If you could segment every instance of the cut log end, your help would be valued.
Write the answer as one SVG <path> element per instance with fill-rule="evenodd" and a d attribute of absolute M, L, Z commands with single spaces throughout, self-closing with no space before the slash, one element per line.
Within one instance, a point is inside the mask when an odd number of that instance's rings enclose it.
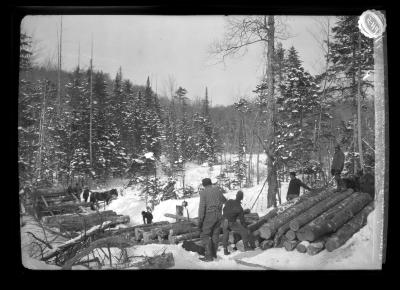
<path fill-rule="evenodd" d="M 290 251 L 294 250 L 299 243 L 301 241 L 295 240 L 290 241 L 286 240 L 283 244 L 284 248 L 288 251 Z"/>
<path fill-rule="evenodd" d="M 289 230 L 285 235 L 286 237 L 289 241 L 297 239 L 296 238 L 296 232 L 292 230 Z"/>
<path fill-rule="evenodd" d="M 296 231 L 299 230 L 300 226 L 298 221 L 294 220 L 295 221 L 291 221 L 290 224 L 290 228 L 292 231 Z"/>

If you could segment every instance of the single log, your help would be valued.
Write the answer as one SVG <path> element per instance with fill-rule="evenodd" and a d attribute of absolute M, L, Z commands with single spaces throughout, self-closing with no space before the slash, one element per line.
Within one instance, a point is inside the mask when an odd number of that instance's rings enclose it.
<path fill-rule="evenodd" d="M 147 243 L 156 239 L 157 237 L 156 229 L 152 229 L 149 231 L 143 232 L 143 242 L 146 243 Z"/>
<path fill-rule="evenodd" d="M 185 216 L 180 216 L 175 214 L 165 213 L 164 216 L 167 217 L 176 219 L 182 221 L 188 221 L 188 218 Z M 189 218 L 189 222 L 190 221 L 196 224 L 197 226 L 198 222 L 198 218 Z"/>
<path fill-rule="evenodd" d="M 292 230 L 288 230 L 285 235 L 288 240 L 292 240 L 296 239 L 296 232 Z"/>
<path fill-rule="evenodd" d="M 301 241 L 295 240 L 290 240 L 292 241 L 286 240 L 283 244 L 283 245 L 287 251 L 291 251 L 295 249 L 296 247 L 300 242 Z"/>
<path fill-rule="evenodd" d="M 301 241 L 301 242 L 297 244 L 296 249 L 298 252 L 302 253 L 306 253 L 307 251 L 307 249 L 310 244 L 310 242 L 306 241 Z"/>
<path fill-rule="evenodd" d="M 290 230 L 296 231 L 302 226 L 311 221 L 318 216 L 327 210 L 333 207 L 333 206 L 349 196 L 353 193 L 353 189 L 347 189 L 347 190 L 338 194 L 323 200 L 316 204 L 312 207 L 295 218 L 290 222 Z"/>
<path fill-rule="evenodd" d="M 115 215 L 112 215 L 108 216 L 101 216 L 96 218 L 92 218 L 88 219 L 84 218 L 80 220 L 76 221 L 65 221 L 61 223 L 59 227 L 61 232 L 68 231 L 79 231 L 83 230 L 88 229 L 96 225 L 98 225 L 108 221 L 110 221 L 115 225 L 119 224 L 128 223 L 130 219 L 129 216 Z"/>
<path fill-rule="evenodd" d="M 318 241 L 320 242 L 316 242 L 310 243 L 308 247 L 307 248 L 307 254 L 310 255 L 315 255 L 322 251 L 325 247 L 325 242 L 323 241 Z"/>
<path fill-rule="evenodd" d="M 260 243 L 260 247 L 262 250 L 266 250 L 273 247 L 274 242 L 271 240 L 265 240 Z"/>
<path fill-rule="evenodd" d="M 314 226 L 307 226 L 303 232 L 305 240 L 313 241 L 322 236 L 336 231 L 340 227 L 348 221 L 355 215 L 364 207 L 371 201 L 371 196 L 367 193 L 357 193 L 349 197 L 351 199 L 348 204 L 341 208 L 331 219 L 327 219 Z"/>
<path fill-rule="evenodd" d="M 169 233 L 170 230 L 173 230 L 173 235 L 178 235 L 190 232 L 193 229 L 194 225 L 192 222 L 184 221 L 182 222 L 170 223 L 163 225 L 158 225 L 150 227 L 146 227 L 138 228 L 135 229 L 135 239 L 138 241 L 142 239 L 143 237 L 143 233 L 149 231 L 153 229 L 160 234 L 165 233 L 166 230 Z"/>
<path fill-rule="evenodd" d="M 200 236 L 200 231 L 198 230 L 194 231 L 193 232 L 180 235 L 170 235 L 168 238 L 170 244 L 176 244 L 182 241 L 186 240 L 199 239 L 196 241 L 201 241 Z"/>
<path fill-rule="evenodd" d="M 261 237 L 267 239 L 271 238 L 277 231 L 281 226 L 288 222 L 292 219 L 313 206 L 317 203 L 326 198 L 334 194 L 333 189 L 328 191 L 324 191 L 316 195 L 309 198 L 298 204 L 292 206 L 287 209 L 282 213 L 278 215 L 272 219 L 266 224 L 265 224 L 259 228 Z"/>
<path fill-rule="evenodd" d="M 39 188 L 34 191 L 33 192 L 34 195 L 53 196 L 66 195 L 68 195 L 67 189 L 62 187 L 53 187 L 49 188 Z"/>
<path fill-rule="evenodd" d="M 365 207 L 355 216 L 346 223 L 341 227 L 332 235 L 328 239 L 325 245 L 326 249 L 330 252 L 338 248 L 344 244 L 349 239 L 367 223 L 367 218 L 370 212 L 374 209 L 373 202 Z"/>
<path fill-rule="evenodd" d="M 280 242 L 282 237 L 289 229 L 289 222 L 287 222 L 278 229 L 274 237 L 274 247 L 276 247 Z"/>

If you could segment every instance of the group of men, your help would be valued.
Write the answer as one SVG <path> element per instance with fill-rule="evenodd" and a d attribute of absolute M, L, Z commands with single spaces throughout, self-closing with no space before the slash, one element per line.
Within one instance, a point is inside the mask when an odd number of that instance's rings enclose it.
<path fill-rule="evenodd" d="M 254 242 L 250 233 L 245 224 L 244 216 L 245 212 L 241 206 L 241 202 L 243 199 L 243 191 L 238 191 L 234 200 L 227 200 L 219 188 L 212 186 L 211 179 L 206 178 L 201 181 L 204 188 L 200 193 L 200 201 L 198 214 L 199 222 L 198 226 L 201 233 L 200 235 L 205 249 L 205 253 L 204 257 L 200 258 L 202 261 L 209 262 L 217 258 L 217 254 L 219 243 L 219 237 L 222 229 L 223 233 L 223 240 L 224 254 L 229 255 L 228 247 L 229 233 L 231 231 L 240 234 L 243 241 L 245 251 L 248 250 L 254 249 Z"/>
<path fill-rule="evenodd" d="M 204 257 L 199 259 L 207 262 L 212 261 L 217 257 L 217 253 L 219 242 L 219 236 L 222 228 L 223 234 L 223 240 L 224 254 L 229 255 L 228 247 L 229 233 L 231 231 L 241 236 L 244 246 L 245 251 L 250 250 L 255 248 L 254 238 L 248 229 L 245 223 L 244 214 L 251 211 L 242 209 L 241 201 L 243 200 L 243 192 L 239 190 L 236 195 L 236 199 L 227 200 L 221 191 L 217 187 L 213 187 L 210 179 L 206 178 L 201 181 L 204 188 L 200 193 L 200 201 L 198 214 L 199 222 L 198 226 L 201 233 L 200 236 L 202 240 L 205 251 Z M 369 192 L 372 196 L 374 193 L 374 178 L 372 174 L 359 172 L 354 181 L 350 178 L 341 178 L 341 174 L 344 168 L 344 162 L 345 158 L 344 154 L 341 150 L 340 145 L 336 145 L 331 167 L 331 173 L 336 182 L 338 192 L 350 187 L 358 191 Z M 295 177 L 297 172 L 290 172 L 290 180 L 286 199 L 289 200 L 300 196 L 300 186 L 310 191 L 314 190 Z"/>

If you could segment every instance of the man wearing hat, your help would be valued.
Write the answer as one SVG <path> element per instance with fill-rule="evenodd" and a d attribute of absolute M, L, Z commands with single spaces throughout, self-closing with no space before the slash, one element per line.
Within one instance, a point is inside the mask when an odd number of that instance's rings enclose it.
<path fill-rule="evenodd" d="M 341 190 L 340 183 L 340 175 L 344 167 L 344 162 L 345 158 L 344 154 L 341 150 L 340 145 L 336 145 L 335 147 L 335 151 L 332 162 L 331 168 L 331 172 L 332 176 L 334 176 L 336 183 L 338 192 L 339 191 Z"/>
<path fill-rule="evenodd" d="M 221 229 L 222 209 L 223 204 L 226 202 L 226 199 L 222 193 L 217 187 L 213 187 L 212 183 L 210 178 L 206 178 L 202 180 L 202 184 L 204 188 L 200 193 L 200 200 L 198 216 L 199 222 L 198 226 L 201 232 L 200 236 L 203 242 L 205 249 L 205 257 L 200 259 L 206 262 L 214 261 L 212 260 L 217 257 L 216 253 L 218 249 L 219 237 Z"/>
<path fill-rule="evenodd" d="M 290 172 L 290 181 L 286 198 L 287 200 L 288 201 L 299 196 L 300 192 L 300 187 L 302 187 L 308 190 L 312 190 L 312 189 L 302 182 L 300 179 L 296 178 L 296 173 L 294 172 Z"/>
<path fill-rule="evenodd" d="M 230 253 L 228 249 L 229 232 L 238 233 L 242 238 L 245 251 L 252 250 L 254 247 L 254 243 L 245 224 L 244 211 L 241 205 L 243 198 L 243 193 L 240 189 L 236 195 L 236 199 L 231 199 L 226 202 L 223 211 L 223 220 L 222 224 L 223 232 L 223 240 L 224 254 L 229 255 Z M 240 223 L 236 221 L 239 219 Z"/>

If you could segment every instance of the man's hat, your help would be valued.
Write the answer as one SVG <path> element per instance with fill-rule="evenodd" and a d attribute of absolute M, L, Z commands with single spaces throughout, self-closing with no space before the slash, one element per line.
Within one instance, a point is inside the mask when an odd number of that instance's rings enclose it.
<path fill-rule="evenodd" d="M 340 145 L 338 143 L 335 147 L 335 149 L 340 149 Z"/>
<path fill-rule="evenodd" d="M 292 171 L 291 173 L 290 171 L 290 175 L 296 176 L 296 172 Z"/>

